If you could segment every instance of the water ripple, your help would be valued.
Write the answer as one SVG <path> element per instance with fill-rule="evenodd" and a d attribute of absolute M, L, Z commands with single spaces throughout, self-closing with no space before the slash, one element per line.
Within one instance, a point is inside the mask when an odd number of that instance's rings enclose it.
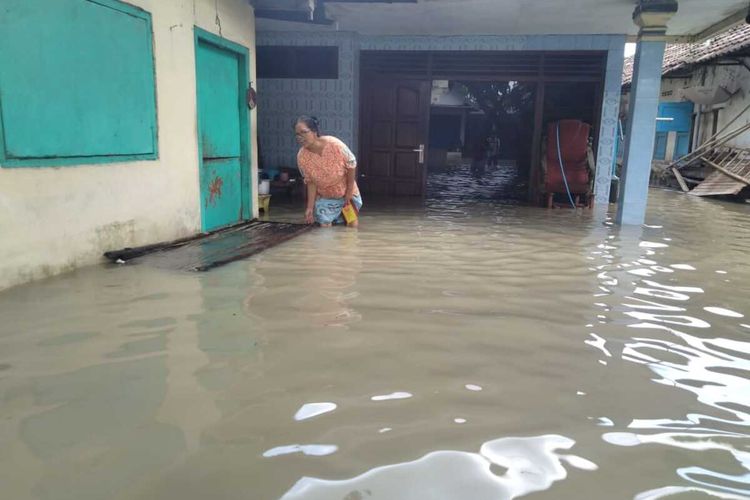
<path fill-rule="evenodd" d="M 734 335 L 743 325 L 730 322 L 745 316 L 731 308 L 702 304 L 717 297 L 716 285 L 709 280 L 696 281 L 707 276 L 696 272 L 700 266 L 671 256 L 685 251 L 654 240 L 671 241 L 659 233 L 670 229 L 670 224 L 645 225 L 642 234 L 610 234 L 605 238 L 615 257 L 594 265 L 599 282 L 609 288 L 605 303 L 622 315 L 614 320 L 640 332 L 638 336 L 622 337 L 620 330 L 602 328 L 584 342 L 602 352 L 605 344 L 612 346 L 604 353 L 612 353 L 624 361 L 646 366 L 653 375 L 652 381 L 670 391 L 678 390 L 693 396 L 699 405 L 691 412 L 660 417 L 632 418 L 626 429 L 607 432 L 601 436 L 604 441 L 616 446 L 635 447 L 647 444 L 654 444 L 693 451 L 696 464 L 674 468 L 675 478 L 685 482 L 646 490 L 636 495 L 636 499 L 650 499 L 691 492 L 702 492 L 722 498 L 746 498 L 750 493 L 750 453 L 745 451 L 750 441 L 750 343 Z M 726 453 L 743 472 L 722 467 L 721 462 L 704 460 L 700 453 Z M 715 316 L 710 322 L 703 316 L 706 312 Z M 635 281 L 621 278 L 627 275 L 635 277 Z M 743 253 L 750 250 L 750 245 L 744 244 Z M 637 266 L 648 266 L 628 269 L 633 262 Z M 694 272 L 690 274 L 678 274 L 684 271 Z M 721 269 L 714 274 L 727 273 Z M 608 419 L 607 426 L 615 426 Z M 608 338 L 608 333 L 618 338 Z"/>
<path fill-rule="evenodd" d="M 439 492 L 440 498 L 466 498 L 469 491 L 472 500 L 488 500 L 511 499 L 549 488 L 552 483 L 566 478 L 568 473 L 563 462 L 578 470 L 591 471 L 598 469 L 596 464 L 582 457 L 560 452 L 572 448 L 575 442 L 571 439 L 556 434 L 535 437 L 519 438 L 503 438 L 484 443 L 478 453 L 455 451 L 438 451 L 432 452 L 415 461 L 377 467 L 351 479 L 339 480 L 327 480 L 310 477 L 301 478 L 281 499 L 286 500 L 304 499 L 309 500 L 340 498 L 361 498 L 415 500 L 423 500 L 428 492 Z"/>

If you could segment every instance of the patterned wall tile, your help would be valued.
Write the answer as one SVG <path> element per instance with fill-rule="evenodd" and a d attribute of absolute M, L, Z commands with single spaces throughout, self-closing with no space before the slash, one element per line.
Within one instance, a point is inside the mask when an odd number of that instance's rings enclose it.
<path fill-rule="evenodd" d="M 296 154 L 298 149 L 292 130 L 294 119 L 303 114 L 314 115 L 320 119 L 323 133 L 336 136 L 346 143 L 355 146 L 357 113 L 357 88 L 359 56 L 355 39 L 356 35 L 352 33 L 316 33 L 258 32 L 256 41 L 257 45 L 318 46 L 337 46 L 339 50 L 339 78 L 322 80 L 280 79 L 258 79 L 258 95 L 259 139 L 265 168 L 296 167 Z"/>
<path fill-rule="evenodd" d="M 623 68 L 625 36 L 614 38 L 608 52 L 607 66 L 601 115 L 597 157 L 596 162 L 596 174 L 594 186 L 595 200 L 597 204 L 607 204 L 609 200 L 610 189 L 615 156 L 617 129 L 619 116 L 621 85 Z"/>
<path fill-rule="evenodd" d="M 295 166 L 297 147 L 291 130 L 293 119 L 302 114 L 314 114 L 320 118 L 324 132 L 338 137 L 357 151 L 359 123 L 359 67 L 361 50 L 496 50 L 503 51 L 528 50 L 608 50 L 608 61 L 601 121 L 595 190 L 598 202 L 607 201 L 614 153 L 625 37 L 617 35 L 597 35 L 499 36 L 361 36 L 354 33 L 328 32 L 258 32 L 257 45 L 288 45 L 295 46 L 334 45 L 339 47 L 339 78 L 335 80 L 292 80 L 260 79 L 258 83 L 259 91 L 259 136 L 266 167 Z"/>
<path fill-rule="evenodd" d="M 475 36 L 360 36 L 360 50 L 494 50 L 503 51 L 526 50 L 609 50 L 613 39 L 618 39 L 623 37 L 608 35 L 551 35 L 537 36 L 533 35 L 493 36 L 473 35 Z"/>
<path fill-rule="evenodd" d="M 523 36 L 362 36 L 360 40 L 360 49 L 365 50 L 504 50 L 526 50 L 530 36 Z"/>

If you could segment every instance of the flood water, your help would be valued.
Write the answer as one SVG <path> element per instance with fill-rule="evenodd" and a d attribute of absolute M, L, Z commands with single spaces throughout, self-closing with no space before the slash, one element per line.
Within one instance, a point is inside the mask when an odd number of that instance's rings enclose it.
<path fill-rule="evenodd" d="M 420 499 L 578 498 L 750 498 L 750 267 L 750 207 L 652 190 L 646 227 L 617 228 L 601 212 L 550 210 L 493 202 L 493 183 L 472 180 L 480 195 L 466 196 L 466 185 L 438 177 L 443 187 L 423 204 L 365 204 L 360 230 L 338 228 L 314 230 L 250 259 L 204 273 L 171 272 L 143 265 L 97 266 L 0 293 L 0 497 L 10 499 Z"/>

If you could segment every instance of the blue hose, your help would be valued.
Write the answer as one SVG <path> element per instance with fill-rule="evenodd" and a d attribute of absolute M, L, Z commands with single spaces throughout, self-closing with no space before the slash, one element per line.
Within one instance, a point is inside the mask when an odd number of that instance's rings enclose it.
<path fill-rule="evenodd" d="M 556 127 L 557 151 L 562 175 L 566 190 L 571 205 L 575 210 L 576 206 L 571 193 L 568 184 L 565 172 L 561 153 L 560 144 L 560 139 L 559 122 L 557 122 Z"/>

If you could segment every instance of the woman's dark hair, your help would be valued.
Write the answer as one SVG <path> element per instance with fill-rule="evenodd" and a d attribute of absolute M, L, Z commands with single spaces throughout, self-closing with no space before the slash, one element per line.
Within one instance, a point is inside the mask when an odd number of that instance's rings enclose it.
<path fill-rule="evenodd" d="M 310 129 L 316 136 L 320 136 L 320 123 L 317 117 L 305 115 L 301 115 L 294 121 L 293 128 L 298 123 L 302 123 Z"/>

